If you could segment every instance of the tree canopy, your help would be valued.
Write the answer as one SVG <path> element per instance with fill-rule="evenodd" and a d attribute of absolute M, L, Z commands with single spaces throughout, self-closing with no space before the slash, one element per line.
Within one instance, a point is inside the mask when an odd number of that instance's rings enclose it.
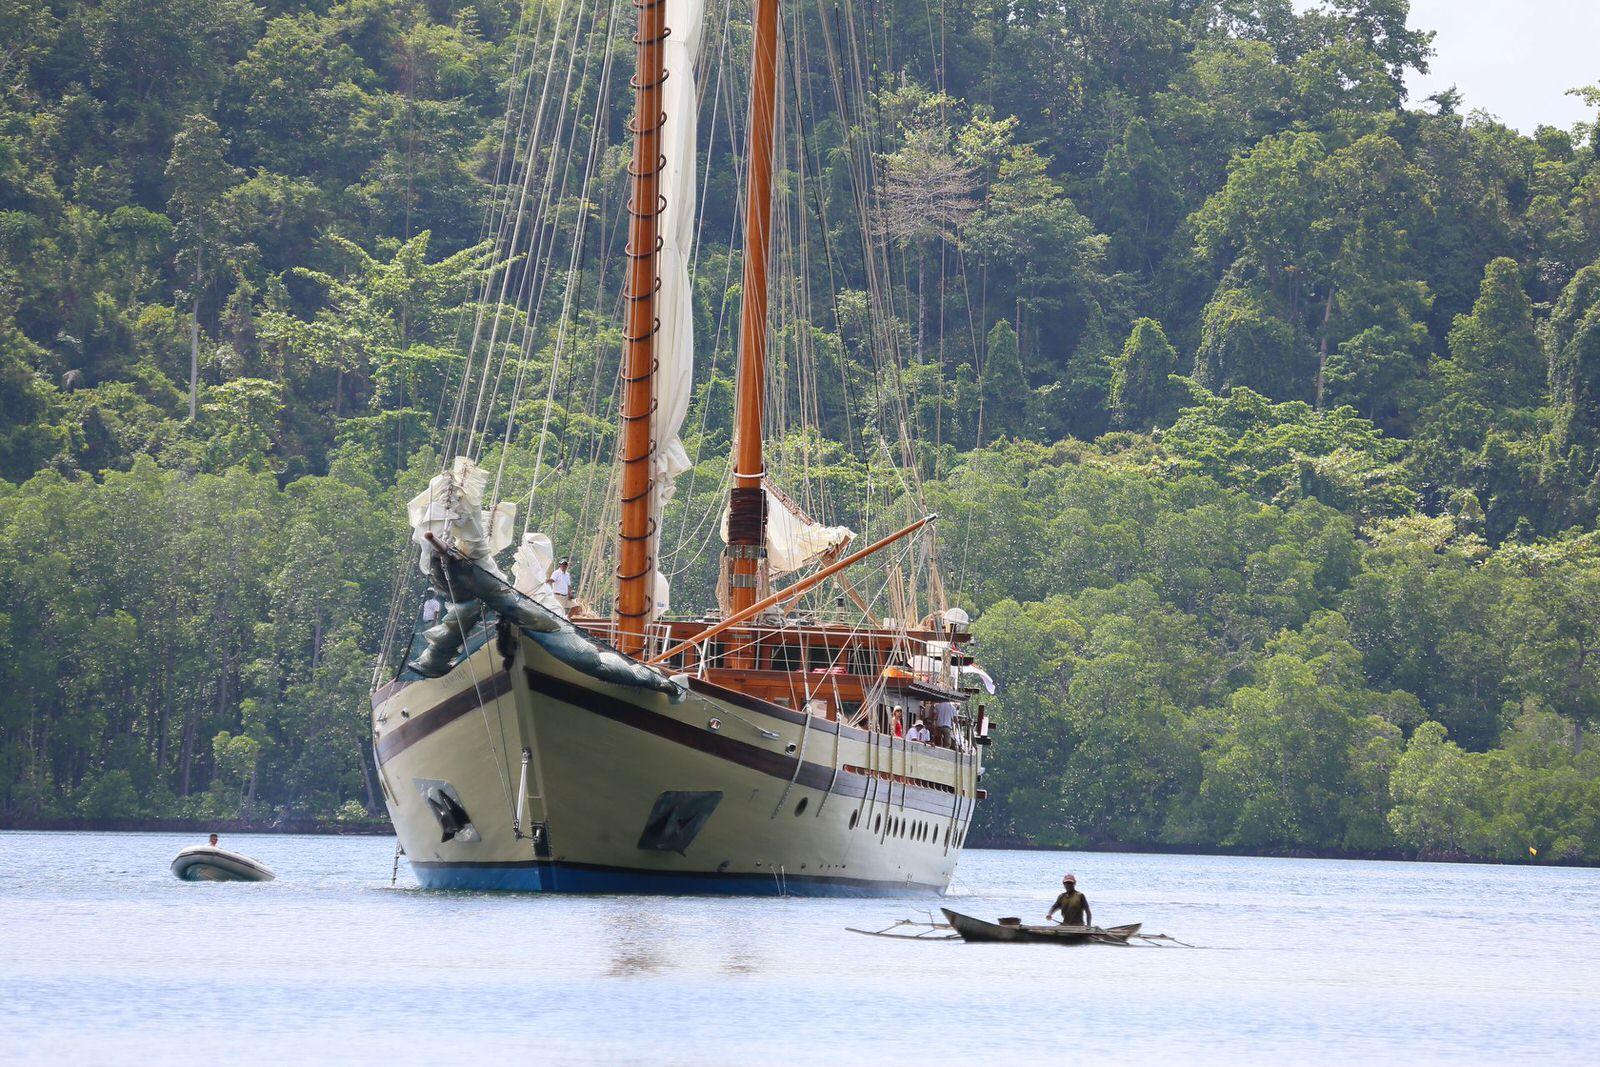
<path fill-rule="evenodd" d="M 1430 62 L 1433 37 L 1401 0 L 1068 0 L 941 9 L 891 0 L 847 11 L 800 4 L 787 24 L 779 231 L 801 263 L 776 270 L 773 457 L 804 467 L 844 522 L 861 496 L 892 497 L 911 475 L 941 515 L 949 593 L 977 617 L 978 654 L 1001 681 L 982 834 L 1051 844 L 1164 843 L 1600 860 L 1600 757 L 1586 740 L 1600 706 L 1600 158 L 1600 119 L 1521 135 L 1451 93 L 1408 101 L 1404 79 Z M 0 614 L 0 812 L 9 817 L 376 812 L 363 706 L 399 557 L 401 502 L 435 469 L 440 398 L 464 365 L 486 278 L 505 276 L 487 235 L 527 32 L 565 18 L 556 4 L 502 0 L 61 0 L 0 4 L 0 576 L 11 595 Z M 613 442 L 603 385 L 615 379 L 620 331 L 604 301 L 560 320 L 558 285 L 510 373 L 546 381 L 560 357 L 577 386 L 546 390 L 491 425 L 515 474 L 547 455 L 544 528 L 571 542 Z M 718 328 L 738 300 L 739 142 L 709 93 L 695 285 L 697 386 L 687 432 L 709 457 L 704 478 L 682 487 L 662 525 L 674 546 L 704 531 L 730 437 L 734 331 Z M 577 66 L 574 86 L 606 97 L 568 131 L 599 146 L 593 195 L 561 199 L 548 240 L 591 287 L 612 296 L 630 111 L 626 85 Z M 694 566 L 675 578 L 675 600 L 710 594 L 713 576 Z M 889 425 L 909 441 L 890 469 L 878 431 Z M 627 38 L 622 24 L 595 31 L 595 57 Z M 604 239 L 559 245 L 582 219 Z"/>

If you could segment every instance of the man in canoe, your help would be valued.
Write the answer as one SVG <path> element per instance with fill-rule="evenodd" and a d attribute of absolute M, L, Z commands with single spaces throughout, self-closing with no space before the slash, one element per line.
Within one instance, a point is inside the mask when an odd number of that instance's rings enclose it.
<path fill-rule="evenodd" d="M 1053 918 L 1059 910 L 1061 916 L 1061 924 L 1071 926 L 1087 926 L 1092 924 L 1092 911 L 1084 894 L 1077 890 L 1075 874 L 1069 873 L 1063 877 L 1063 891 L 1056 899 L 1047 916 L 1047 921 Z"/>

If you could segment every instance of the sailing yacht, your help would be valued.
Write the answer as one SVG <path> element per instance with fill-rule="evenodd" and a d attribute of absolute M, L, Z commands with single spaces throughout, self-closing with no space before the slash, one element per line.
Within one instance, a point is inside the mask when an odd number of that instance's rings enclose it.
<path fill-rule="evenodd" d="M 943 893 L 955 869 L 978 801 L 988 729 L 981 696 L 993 686 L 967 653 L 968 616 L 958 608 L 936 609 L 919 620 L 878 619 L 849 583 L 847 568 L 889 548 L 932 536 L 932 515 L 856 549 L 851 531 L 812 521 L 767 478 L 763 450 L 778 0 L 755 0 L 736 422 L 717 607 L 697 617 L 672 616 L 658 561 L 660 512 L 687 460 L 677 435 L 687 406 L 693 350 L 686 263 L 693 232 L 696 93 L 693 74 L 704 0 L 643 0 L 638 17 L 620 425 L 615 608 L 603 616 L 550 592 L 548 539 L 525 537 L 509 580 L 495 559 L 512 545 L 513 505 L 486 502 L 487 472 L 459 454 L 411 504 L 409 516 L 430 590 L 398 670 L 372 693 L 372 734 L 379 779 L 395 831 L 419 883 L 428 888 L 562 892 L 869 894 Z M 802 596 L 830 581 L 863 609 L 859 622 L 831 620 L 796 610 Z M 917 718 L 938 729 L 927 741 L 910 736 Z"/>

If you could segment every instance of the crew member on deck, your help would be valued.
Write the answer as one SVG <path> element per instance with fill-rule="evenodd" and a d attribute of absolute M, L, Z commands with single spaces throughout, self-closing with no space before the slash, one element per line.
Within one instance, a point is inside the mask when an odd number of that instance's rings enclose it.
<path fill-rule="evenodd" d="M 564 615 L 570 614 L 572 601 L 571 592 L 572 579 L 567 559 L 562 559 L 546 581 L 556 597 Z"/>
<path fill-rule="evenodd" d="M 430 588 L 422 606 L 421 613 L 421 621 L 427 625 L 431 625 L 438 620 L 444 609 L 444 602 L 436 590 Z"/>
<path fill-rule="evenodd" d="M 952 701 L 939 701 L 933 707 L 934 720 L 936 726 L 935 739 L 939 745 L 946 747 L 954 747 L 954 729 L 958 711 L 956 703 Z"/>
<path fill-rule="evenodd" d="M 1092 924 L 1092 913 L 1086 896 L 1077 890 L 1075 874 L 1069 873 L 1063 877 L 1063 891 L 1058 897 L 1047 915 L 1047 921 L 1053 918 L 1058 911 L 1061 913 L 1061 924 L 1071 926 L 1087 926 Z"/>

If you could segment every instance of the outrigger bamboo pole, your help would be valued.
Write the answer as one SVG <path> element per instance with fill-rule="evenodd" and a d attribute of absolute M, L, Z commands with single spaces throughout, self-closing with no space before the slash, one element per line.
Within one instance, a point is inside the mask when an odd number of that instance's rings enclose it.
<path fill-rule="evenodd" d="M 770 595 L 645 662 L 649 665 L 656 665 L 693 646 L 720 634 L 770 607 L 792 600 L 833 575 L 858 561 L 907 536 L 935 520 L 938 514 L 932 513 L 856 552 L 844 557 L 786 588 Z"/>
<path fill-rule="evenodd" d="M 664 60 L 666 0 L 633 0 L 638 11 L 635 77 L 636 111 L 633 119 L 632 196 L 629 204 L 627 309 L 622 387 L 621 495 L 616 608 L 617 619 L 616 646 L 623 652 L 637 657 L 646 647 L 645 633 L 653 607 L 655 576 L 654 543 L 654 376 L 656 356 L 659 232 L 658 219 L 663 206 L 660 184 L 665 161 L 662 149 Z"/>

